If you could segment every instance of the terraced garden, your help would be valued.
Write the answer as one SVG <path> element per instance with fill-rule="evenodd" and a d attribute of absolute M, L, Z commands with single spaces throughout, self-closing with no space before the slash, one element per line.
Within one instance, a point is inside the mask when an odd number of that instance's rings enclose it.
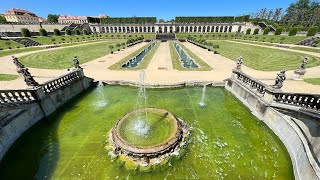
<path fill-rule="evenodd" d="M 221 55 L 233 60 L 234 60 L 240 56 L 243 56 L 245 65 L 257 70 L 266 71 L 278 71 L 283 69 L 290 70 L 296 69 L 299 65 L 305 56 L 310 57 L 307 67 L 312 67 L 320 65 L 320 59 L 312 56 L 300 53 L 290 52 L 282 50 L 273 49 L 241 44 L 224 41 L 215 40 L 211 40 L 211 42 L 220 46 L 218 51 Z"/>
<path fill-rule="evenodd" d="M 109 45 L 124 42 L 124 40 L 110 40 L 99 43 L 93 44 L 67 48 L 63 49 L 51 50 L 53 51 L 40 52 L 33 54 L 21 57 L 20 59 L 22 63 L 28 67 L 38 68 L 51 69 L 62 69 L 69 68 L 73 66 L 73 62 L 72 61 L 74 56 L 78 56 L 79 60 L 81 64 L 95 59 L 101 57 L 110 53 L 112 51 L 108 47 Z"/>

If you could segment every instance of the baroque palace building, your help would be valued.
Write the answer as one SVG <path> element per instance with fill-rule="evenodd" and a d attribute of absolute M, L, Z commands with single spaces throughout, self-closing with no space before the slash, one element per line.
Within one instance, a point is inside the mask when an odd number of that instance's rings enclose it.
<path fill-rule="evenodd" d="M 234 22 L 232 23 L 166 23 L 144 24 L 90 24 L 91 31 L 94 33 L 228 33 L 243 32 L 249 28 L 255 28 L 255 25 L 251 23 L 241 22 Z"/>

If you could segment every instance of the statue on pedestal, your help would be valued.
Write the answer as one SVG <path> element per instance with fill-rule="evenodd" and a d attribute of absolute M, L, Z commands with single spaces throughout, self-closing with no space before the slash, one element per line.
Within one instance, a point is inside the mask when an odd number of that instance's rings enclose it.
<path fill-rule="evenodd" d="M 23 74 L 24 80 L 28 86 L 39 86 L 39 83 L 34 80 L 32 76 L 28 70 L 28 68 L 22 68 L 21 71 L 22 76 Z"/>
<path fill-rule="evenodd" d="M 74 66 L 76 69 L 84 69 L 80 66 L 79 61 L 77 57 L 76 55 L 73 60 Z"/>
<path fill-rule="evenodd" d="M 281 72 L 277 74 L 277 76 L 275 80 L 275 84 L 271 86 L 276 89 L 281 89 L 281 86 L 282 88 L 284 82 L 286 79 L 285 70 L 281 70 L 283 71 L 279 71 Z"/>
<path fill-rule="evenodd" d="M 243 59 L 241 55 L 236 61 L 236 66 L 235 70 L 237 70 L 241 71 L 241 67 L 243 63 Z"/>
<path fill-rule="evenodd" d="M 301 64 L 300 64 L 299 68 L 294 71 L 293 79 L 297 80 L 298 79 L 303 79 L 304 74 L 306 73 L 306 69 L 304 68 L 306 68 L 306 64 L 307 64 L 309 60 L 308 57 L 305 57 Z"/>

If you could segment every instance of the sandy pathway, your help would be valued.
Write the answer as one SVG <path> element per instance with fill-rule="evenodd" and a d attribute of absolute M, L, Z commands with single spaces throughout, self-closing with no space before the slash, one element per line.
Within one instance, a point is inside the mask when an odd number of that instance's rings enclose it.
<path fill-rule="evenodd" d="M 158 49 L 154 55 L 152 59 L 147 68 L 147 70 L 161 70 L 159 69 L 165 70 L 169 70 L 169 71 L 173 70 L 173 67 L 170 52 L 169 46 L 169 42 L 162 42 L 164 43 L 160 43 L 160 45 Z"/>

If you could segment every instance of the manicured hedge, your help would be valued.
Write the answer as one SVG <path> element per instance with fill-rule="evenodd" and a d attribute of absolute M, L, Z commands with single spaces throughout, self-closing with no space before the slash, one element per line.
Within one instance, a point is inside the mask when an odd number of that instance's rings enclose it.
<path fill-rule="evenodd" d="M 42 28 L 40 29 L 39 30 L 40 36 L 47 36 L 48 35 L 46 30 Z"/>
<path fill-rule="evenodd" d="M 282 28 L 277 28 L 275 32 L 275 35 L 281 35 L 281 34 L 283 30 Z"/>
<path fill-rule="evenodd" d="M 80 35 L 80 30 L 78 29 L 75 30 L 75 35 Z"/>
<path fill-rule="evenodd" d="M 31 32 L 26 28 L 21 28 L 21 32 L 23 37 L 31 37 Z"/>
<path fill-rule="evenodd" d="M 257 28 L 255 29 L 254 30 L 253 35 L 255 35 L 259 33 L 259 29 Z"/>
<path fill-rule="evenodd" d="M 153 24 L 157 22 L 157 21 L 156 17 L 116 17 L 112 18 L 108 17 L 109 18 L 102 18 L 101 21 L 102 24 L 118 24 L 116 23 L 123 24 L 142 24 L 149 23 Z"/>
<path fill-rule="evenodd" d="M 269 31 L 270 33 L 270 28 L 268 27 L 264 29 L 263 35 L 268 35 Z"/>
<path fill-rule="evenodd" d="M 292 30 L 289 31 L 289 36 L 295 36 L 297 33 L 298 29 L 294 27 L 290 29 Z"/>
<path fill-rule="evenodd" d="M 83 29 L 82 34 L 84 35 L 88 35 L 88 31 L 85 29 Z"/>
<path fill-rule="evenodd" d="M 71 31 L 68 27 L 65 31 L 66 31 L 66 35 L 71 35 Z"/>
<path fill-rule="evenodd" d="M 60 30 L 58 29 L 54 29 L 54 35 L 56 36 L 60 36 L 61 34 Z"/>
<path fill-rule="evenodd" d="M 246 34 L 250 34 L 251 33 L 251 29 L 250 28 L 246 30 Z"/>
<path fill-rule="evenodd" d="M 313 27 L 309 28 L 307 35 L 308 36 L 312 36 L 316 35 L 316 34 L 318 31 L 319 30 L 318 27 Z"/>

